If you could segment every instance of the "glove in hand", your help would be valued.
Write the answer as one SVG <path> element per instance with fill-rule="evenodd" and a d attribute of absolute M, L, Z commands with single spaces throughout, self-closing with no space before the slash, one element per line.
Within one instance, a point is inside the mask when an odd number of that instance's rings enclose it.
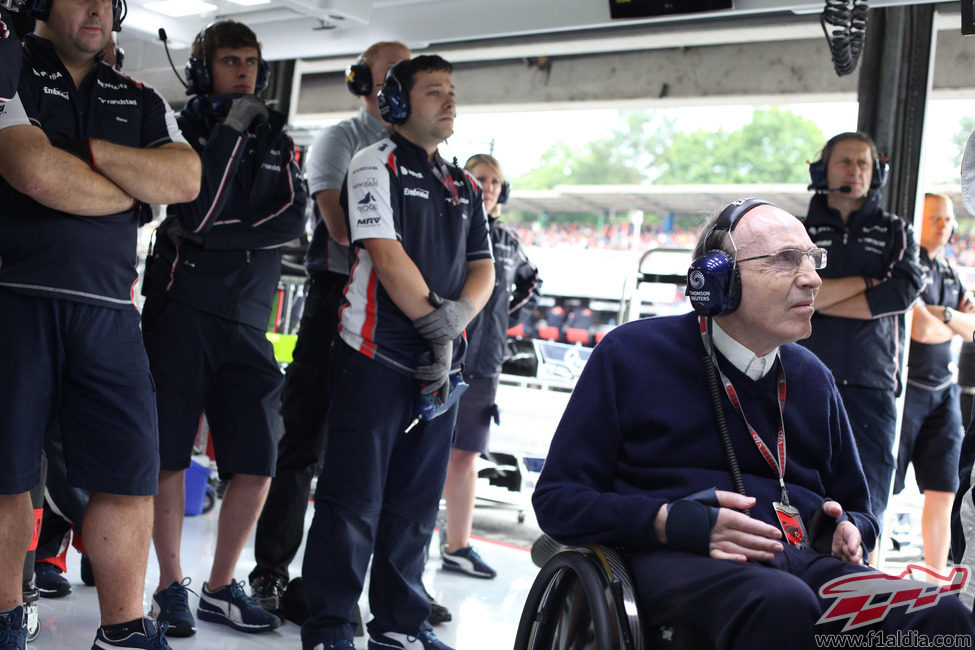
<path fill-rule="evenodd" d="M 269 114 L 268 109 L 263 100 L 254 95 L 244 95 L 233 100 L 224 124 L 243 134 L 249 130 L 256 120 L 267 120 Z"/>
<path fill-rule="evenodd" d="M 452 360 L 453 344 L 452 340 L 444 344 L 436 344 L 431 346 L 431 353 L 430 363 L 417 366 L 414 372 L 414 376 L 421 383 L 420 396 L 431 395 L 442 389 L 441 400 L 446 400 L 449 383 L 449 376 Z"/>
<path fill-rule="evenodd" d="M 414 321 L 414 326 L 418 333 L 433 344 L 442 344 L 455 339 L 459 336 L 476 313 L 472 302 L 466 296 L 456 300 L 443 299 L 443 304 L 432 312 Z"/>

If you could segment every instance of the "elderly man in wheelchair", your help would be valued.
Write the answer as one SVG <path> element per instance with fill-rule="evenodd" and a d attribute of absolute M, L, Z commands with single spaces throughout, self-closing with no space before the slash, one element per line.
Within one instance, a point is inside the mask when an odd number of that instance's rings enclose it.
<path fill-rule="evenodd" d="M 540 526 L 562 545 L 599 544 L 619 549 L 626 559 L 641 620 L 641 632 L 678 629 L 696 640 L 689 647 L 711 646 L 724 649 L 813 648 L 854 641 L 830 635 L 861 635 L 855 647 L 898 639 L 898 647 L 927 646 L 939 635 L 962 635 L 951 642 L 970 647 L 975 631 L 971 614 L 951 592 L 958 586 L 937 587 L 894 578 L 863 565 L 865 554 L 874 545 L 878 530 L 851 430 L 831 374 L 811 352 L 793 343 L 808 336 L 826 251 L 814 247 L 800 220 L 764 201 L 750 198 L 729 204 L 702 232 L 688 276 L 688 293 L 696 313 L 636 321 L 614 329 L 595 349 L 575 389 L 555 435 L 532 501 Z M 545 624 L 543 609 L 529 611 L 541 592 L 533 587 L 515 646 L 533 647 L 573 647 L 641 647 L 628 632 L 613 641 L 580 642 L 578 630 L 549 631 L 544 644 L 534 643 Z M 624 599 L 608 598 L 626 616 Z"/>

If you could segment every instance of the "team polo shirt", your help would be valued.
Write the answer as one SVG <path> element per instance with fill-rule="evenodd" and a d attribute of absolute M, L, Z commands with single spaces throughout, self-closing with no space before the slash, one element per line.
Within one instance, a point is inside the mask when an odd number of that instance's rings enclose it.
<path fill-rule="evenodd" d="M 306 173 L 310 195 L 327 190 L 341 190 L 352 158 L 360 150 L 385 138 L 389 134 L 384 124 L 361 106 L 357 114 L 323 130 L 315 139 L 306 160 Z M 345 275 L 349 273 L 349 247 L 339 244 L 330 234 L 316 206 L 314 232 L 305 257 L 305 266 L 310 273 L 328 271 Z"/>
<path fill-rule="evenodd" d="M 933 344 L 928 344 L 911 340 L 908 358 L 908 381 L 912 384 L 931 389 L 942 387 L 952 382 L 952 373 L 950 366 L 953 360 L 951 349 L 951 341 Z M 921 299 L 924 304 L 956 308 L 965 290 L 956 271 L 943 259 L 931 259 L 926 249 L 920 248 L 919 255 L 921 265 L 927 269 L 929 281 L 921 295 Z"/>
<path fill-rule="evenodd" d="M 49 209 L 0 180 L 0 287 L 27 294 L 76 301 L 114 308 L 132 308 L 132 288 L 136 280 L 138 213 L 135 209 L 107 216 L 83 217 Z M 171 109 L 157 92 L 121 74 L 102 62 L 95 65 L 78 90 L 58 57 L 51 42 L 28 33 L 24 39 L 24 60 L 18 94 L 31 123 L 42 128 L 51 139 L 81 140 L 96 138 L 131 147 L 150 148 L 173 142 L 184 142 Z"/>
<path fill-rule="evenodd" d="M 428 158 L 426 151 L 395 133 L 390 137 L 362 150 L 352 159 L 342 197 L 354 253 L 354 260 L 340 313 L 340 337 L 352 348 L 400 372 L 412 373 L 422 354 L 429 352 L 429 343 L 416 332 L 412 322 L 394 303 L 381 284 L 363 240 L 375 238 L 398 240 L 418 268 L 431 290 L 446 298 L 457 299 L 466 281 L 468 262 L 492 258 L 488 226 L 479 185 L 469 174 L 437 157 L 442 173 L 438 174 Z M 459 355 L 455 354 L 455 365 L 460 363 Z"/>

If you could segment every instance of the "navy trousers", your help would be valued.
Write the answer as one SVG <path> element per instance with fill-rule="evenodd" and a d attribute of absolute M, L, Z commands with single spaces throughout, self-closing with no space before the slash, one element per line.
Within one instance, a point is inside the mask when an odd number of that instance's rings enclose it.
<path fill-rule="evenodd" d="M 302 572 L 309 616 L 302 628 L 302 646 L 309 649 L 322 642 L 354 638 L 356 607 L 372 554 L 369 599 L 373 618 L 368 625 L 370 632 L 392 631 L 413 635 L 426 628 L 430 607 L 420 581 L 444 483 L 457 407 L 404 433 L 416 413 L 417 385 L 413 377 L 399 374 L 338 342 L 333 349 L 332 397 L 328 417 L 328 436 L 323 469 L 318 480 L 315 497 L 315 514 L 308 534 Z"/>

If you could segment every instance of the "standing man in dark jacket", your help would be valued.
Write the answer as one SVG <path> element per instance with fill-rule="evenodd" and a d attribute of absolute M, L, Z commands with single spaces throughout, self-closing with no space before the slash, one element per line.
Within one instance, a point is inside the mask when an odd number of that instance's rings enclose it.
<path fill-rule="evenodd" d="M 5 451 L 0 476 L 0 629 L 8 647 L 24 648 L 22 570 L 33 527 L 28 490 L 38 482 L 44 438 L 60 425 L 72 486 L 91 491 L 83 525 L 93 536 L 88 549 L 97 578 L 101 624 L 96 634 L 97 647 L 168 648 L 162 630 L 143 617 L 142 598 L 158 466 L 154 394 L 131 291 L 135 278 L 137 232 L 145 203 L 191 201 L 199 189 L 200 160 L 181 136 L 168 105 L 155 91 L 120 74 L 96 60 L 112 30 L 121 28 L 124 2 L 55 0 L 33 8 L 38 21 L 34 34 L 25 37 L 17 94 L 23 110 L 13 111 L 15 100 L 0 103 L 0 260 L 0 356 L 4 363 L 0 379 L 0 435 Z M 10 61 L 4 61 L 0 75 L 9 85 Z M 75 155 L 50 150 L 48 140 Z M 0 97 L 11 97 L 6 87 Z"/>
<path fill-rule="evenodd" d="M 275 462 L 277 415 L 283 378 L 265 334 L 280 272 L 281 247 L 303 231 L 306 191 L 294 158 L 294 144 L 283 131 L 285 115 L 268 110 L 255 93 L 267 85 L 267 69 L 255 34 L 245 25 L 227 20 L 208 26 L 195 39 L 188 68 L 193 97 L 179 116 L 179 126 L 203 159 L 203 188 L 194 202 L 171 206 L 166 220 L 161 224 L 147 270 L 143 332 L 158 393 L 161 467 L 153 533 L 161 577 L 152 605 L 153 616 L 170 624 L 170 636 L 187 636 L 195 633 L 195 622 L 187 607 L 187 591 L 179 559 L 185 496 L 184 481 L 201 412 L 207 414 L 219 471 L 229 482 L 222 503 L 214 560 L 209 578 L 202 586 L 198 617 L 253 633 L 276 628 L 281 620 L 255 604 L 234 579 L 234 568 L 264 503 Z"/>
<path fill-rule="evenodd" d="M 536 306 L 540 282 L 536 269 L 528 259 L 517 235 L 500 222 L 500 206 L 506 200 L 509 189 L 499 162 L 490 154 L 477 154 L 468 159 L 465 168 L 481 185 L 495 259 L 495 285 L 487 304 L 467 328 L 468 347 L 463 374 L 470 386 L 460 400 L 444 490 L 447 520 L 447 544 L 441 548 L 443 569 L 482 578 L 494 578 L 497 572 L 480 557 L 470 542 L 477 476 L 476 463 L 479 456 L 488 451 L 489 434 L 502 364 L 506 350 L 507 330 L 523 320 Z"/>
<path fill-rule="evenodd" d="M 910 224 L 880 208 L 880 188 L 885 183 L 886 167 L 870 137 L 860 132 L 841 133 L 826 142 L 819 160 L 810 166 L 811 188 L 815 189 L 804 224 L 813 242 L 829 252 L 829 265 L 819 273 L 824 282 L 818 295 L 811 336 L 803 342 L 832 371 L 850 420 L 867 480 L 873 512 L 882 523 L 895 466 L 894 445 L 897 415 L 895 401 L 901 390 L 900 373 L 905 341 L 904 314 L 914 304 L 926 282 L 926 274 L 918 259 L 918 248 Z"/>

